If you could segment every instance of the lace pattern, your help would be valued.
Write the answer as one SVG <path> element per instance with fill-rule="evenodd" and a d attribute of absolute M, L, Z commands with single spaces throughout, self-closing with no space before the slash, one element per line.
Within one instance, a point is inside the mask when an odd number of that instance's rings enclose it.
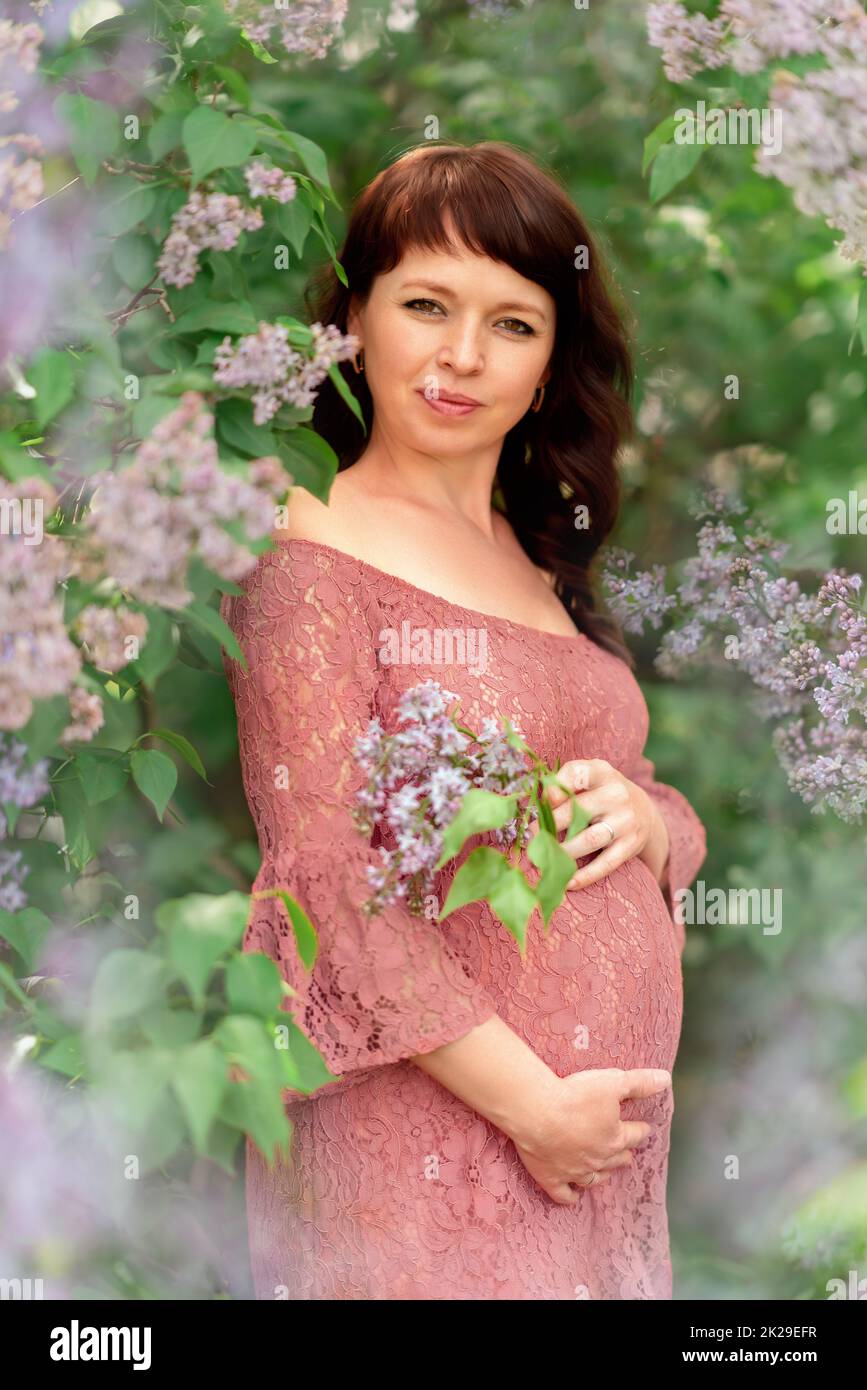
<path fill-rule="evenodd" d="M 284 910 L 275 898 L 253 904 L 243 948 L 267 952 L 296 993 L 285 1005 L 341 1078 L 309 1098 L 286 1092 L 294 1132 L 291 1163 L 268 1164 L 250 1140 L 247 1146 L 248 1217 L 256 1297 L 306 1299 L 670 1298 L 671 1286 L 665 1195 L 672 1092 L 623 1104 L 623 1117 L 649 1120 L 656 1128 L 629 1168 L 569 1209 L 555 1203 L 529 1178 L 508 1138 L 406 1059 L 458 1038 L 497 1012 L 559 1076 L 588 1067 L 673 1067 L 681 1028 L 683 928 L 673 919 L 674 892 L 691 884 L 705 855 L 704 827 L 683 795 L 654 778 L 654 765 L 643 755 L 649 712 L 629 668 L 581 634 L 563 637 L 462 608 L 319 542 L 292 539 L 261 555 L 239 596 L 225 596 L 220 610 L 239 640 L 250 671 L 223 655 L 237 713 L 244 788 L 263 855 L 254 888 L 282 886 L 301 902 L 318 928 L 320 949 L 312 972 L 303 969 Z M 671 849 L 665 890 L 636 858 L 587 889 L 570 891 L 545 932 L 538 918 L 531 920 L 525 957 L 485 904 L 471 904 L 440 924 L 394 905 L 370 920 L 358 908 L 369 892 L 364 867 L 378 858 L 349 815 L 362 776 L 351 757 L 353 740 L 375 714 L 390 732 L 402 692 L 430 676 L 460 694 L 466 723 L 508 715 L 545 760 L 603 756 L 649 792 L 667 820 Z M 431 629 L 485 629 L 488 656 L 483 666 L 388 664 L 381 657 L 383 634 L 404 624 Z M 440 873 L 435 890 L 442 903 L 457 864 Z"/>

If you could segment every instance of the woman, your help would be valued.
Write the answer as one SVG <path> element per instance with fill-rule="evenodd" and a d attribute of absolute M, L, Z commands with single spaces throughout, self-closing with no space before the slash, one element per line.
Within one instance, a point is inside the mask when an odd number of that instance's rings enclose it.
<path fill-rule="evenodd" d="M 276 898 L 255 903 L 244 945 L 273 957 L 296 992 L 286 1006 L 340 1079 L 307 1098 L 292 1091 L 293 1162 L 273 1167 L 248 1143 L 248 1211 L 256 1297 L 312 1299 L 663 1299 L 672 1297 L 665 1194 L 672 1098 L 669 1080 L 681 1028 L 683 930 L 673 916 L 673 893 L 691 883 L 706 852 L 702 824 L 680 793 L 657 782 L 644 754 L 648 711 L 615 631 L 593 608 L 589 564 L 617 517 L 615 454 L 629 426 L 629 355 L 585 225 L 555 181 L 512 147 L 485 142 L 468 148 L 430 145 L 409 152 L 375 178 L 356 203 L 341 256 L 349 290 L 329 271 L 314 304 L 315 318 L 356 334 L 360 347 L 346 373 L 365 412 L 365 434 L 329 382 L 316 401 L 314 423 L 342 460 L 327 505 L 294 488 L 287 525 L 223 612 L 239 638 L 250 672 L 225 659 L 237 707 L 245 792 L 258 829 L 263 863 L 253 888 L 286 887 L 306 908 L 319 932 L 319 955 L 309 974 L 299 961 L 290 924 Z M 550 766 L 556 761 L 593 822 L 565 845 L 577 872 L 547 931 L 532 918 L 525 957 L 485 904 L 471 904 L 439 924 L 395 904 L 369 920 L 359 910 L 370 891 L 364 868 L 380 859 L 355 828 L 350 812 L 363 777 L 352 756 L 353 741 L 374 715 L 393 731 L 401 693 L 431 677 L 461 696 L 461 717 L 471 726 L 507 714 Z M 410 628 L 484 635 L 486 662 L 427 666 L 385 658 L 389 637 Z M 559 829 L 569 827 L 569 798 L 552 798 Z M 450 865 L 437 880 L 441 905 L 456 868 Z"/>

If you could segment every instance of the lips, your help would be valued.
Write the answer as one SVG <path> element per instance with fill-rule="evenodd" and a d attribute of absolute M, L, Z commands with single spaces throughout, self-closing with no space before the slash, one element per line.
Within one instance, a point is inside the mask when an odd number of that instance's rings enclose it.
<path fill-rule="evenodd" d="M 421 389 L 416 392 L 432 410 L 444 417 L 458 417 L 470 414 L 475 410 L 481 407 L 481 403 L 461 394 L 449 394 L 441 393 L 434 397 L 428 397 Z"/>
<path fill-rule="evenodd" d="M 439 392 L 437 398 L 450 403 L 466 405 L 480 405 L 481 403 L 474 399 L 460 394 L 456 394 Z"/>

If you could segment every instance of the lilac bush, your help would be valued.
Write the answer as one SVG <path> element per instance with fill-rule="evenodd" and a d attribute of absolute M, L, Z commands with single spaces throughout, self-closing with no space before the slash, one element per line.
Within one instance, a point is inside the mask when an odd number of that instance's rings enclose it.
<path fill-rule="evenodd" d="M 783 141 L 779 152 L 760 146 L 756 153 L 755 169 L 763 176 L 774 177 L 791 189 L 795 205 L 805 214 L 823 216 L 827 225 L 844 232 L 840 255 L 867 267 L 867 14 L 859 0 L 799 0 L 783 5 L 777 0 L 721 0 L 718 15 L 712 20 L 700 12 L 689 12 L 683 4 L 667 1 L 647 6 L 647 31 L 650 44 L 661 50 L 665 75 L 674 83 L 684 83 L 702 71 L 730 67 L 737 75 L 750 76 L 766 70 L 778 60 L 816 58 L 825 64 L 801 76 L 785 68 L 773 68 L 768 104 L 782 113 Z"/>
<path fill-rule="evenodd" d="M 602 578 L 610 610 L 626 632 L 638 633 L 667 624 L 654 662 L 660 673 L 676 679 L 699 666 L 734 667 L 744 672 L 758 689 L 760 714 L 776 722 L 773 744 L 792 788 L 814 812 L 831 811 L 847 822 L 860 822 L 867 802 L 867 620 L 863 606 L 861 576 L 836 569 L 825 574 L 816 594 L 808 594 L 780 568 L 788 549 L 746 512 L 740 500 L 717 490 L 709 492 L 694 511 L 702 523 L 697 538 L 697 554 L 683 562 L 681 578 L 673 593 L 666 593 L 664 567 L 632 572 L 632 554 L 614 546 L 607 550 Z"/>

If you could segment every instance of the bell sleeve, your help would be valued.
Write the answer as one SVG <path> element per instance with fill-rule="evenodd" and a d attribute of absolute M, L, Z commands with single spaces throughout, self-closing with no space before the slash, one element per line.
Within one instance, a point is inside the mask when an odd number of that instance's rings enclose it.
<path fill-rule="evenodd" d="M 675 895 L 680 890 L 689 888 L 706 856 L 706 832 L 703 824 L 687 799 L 672 786 L 655 780 L 655 764 L 642 754 L 628 776 L 653 799 L 665 822 L 669 839 L 669 855 L 660 886 L 674 924 L 681 953 L 685 944 L 685 925 L 678 918 Z"/>
<path fill-rule="evenodd" d="M 240 757 L 246 797 L 257 829 L 263 861 L 253 889 L 280 886 L 304 908 L 318 933 L 318 951 L 309 971 L 299 956 L 293 929 L 280 899 L 253 900 L 243 949 L 265 951 L 296 993 L 283 1004 L 335 1074 L 353 1081 L 351 1074 L 430 1051 L 459 1038 L 498 1012 L 494 1003 L 436 921 L 412 915 L 400 900 L 370 918 L 361 909 L 372 891 L 365 869 L 381 863 L 378 853 L 351 818 L 356 792 L 368 779 L 354 758 L 353 742 L 376 713 L 375 698 L 380 675 L 374 634 L 379 631 L 376 599 L 364 590 L 365 575 L 337 552 L 287 540 L 259 557 L 255 570 L 242 583 L 243 597 L 225 595 L 220 611 L 238 639 L 249 668 L 247 672 L 223 651 L 223 661 L 236 707 Z"/>

